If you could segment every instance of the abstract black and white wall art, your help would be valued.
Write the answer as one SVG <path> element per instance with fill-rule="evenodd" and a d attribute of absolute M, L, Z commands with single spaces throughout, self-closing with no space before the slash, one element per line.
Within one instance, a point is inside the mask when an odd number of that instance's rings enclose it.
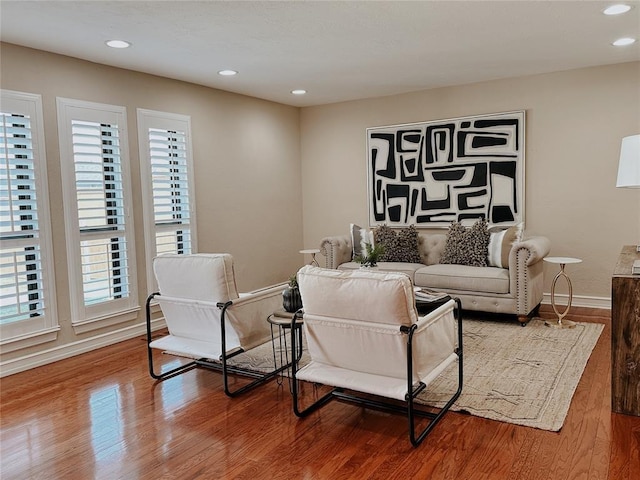
<path fill-rule="evenodd" d="M 390 226 L 447 227 L 453 221 L 470 222 L 478 218 L 486 218 L 490 224 L 512 225 L 524 222 L 524 129 L 525 111 L 509 112 L 408 124 L 367 128 L 368 198 L 371 225 L 386 224 Z"/>

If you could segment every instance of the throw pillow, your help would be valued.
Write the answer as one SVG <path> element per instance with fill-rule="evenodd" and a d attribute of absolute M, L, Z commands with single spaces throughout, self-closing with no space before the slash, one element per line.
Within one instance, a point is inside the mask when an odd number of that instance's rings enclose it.
<path fill-rule="evenodd" d="M 380 261 L 390 262 L 421 263 L 421 260 L 418 248 L 418 232 L 414 225 L 396 231 L 385 225 L 383 225 L 375 229 L 374 233 L 376 244 L 382 244 L 384 247 L 384 252 L 381 257 Z"/>
<path fill-rule="evenodd" d="M 489 229 L 490 237 L 488 248 L 488 265 L 501 268 L 508 268 L 509 262 L 509 255 L 512 245 L 517 242 L 521 241 L 522 231 L 522 223 L 505 229 L 497 227 L 493 227 Z"/>
<path fill-rule="evenodd" d="M 440 263 L 485 267 L 487 263 L 488 246 L 490 235 L 487 229 L 487 222 L 483 219 L 479 219 L 473 226 L 467 229 L 458 222 L 452 223 L 447 234 L 445 249 L 441 258 Z"/>
<path fill-rule="evenodd" d="M 462 248 L 463 240 L 466 230 L 459 222 L 452 222 L 449 227 L 447 234 L 445 246 L 443 253 L 440 260 L 440 263 L 445 264 L 459 264 L 462 253 Z"/>
<path fill-rule="evenodd" d="M 374 237 L 373 232 L 362 228 L 355 224 L 350 224 L 350 231 L 352 246 L 352 258 L 360 256 L 365 248 L 365 243 L 370 243 L 373 247 L 374 243 Z"/>
<path fill-rule="evenodd" d="M 395 241 L 395 232 L 389 227 L 385 225 L 382 225 L 375 228 L 373 232 L 375 241 L 377 245 L 382 245 L 384 248 L 384 253 L 380 256 L 380 261 L 389 261 L 390 251 Z"/>

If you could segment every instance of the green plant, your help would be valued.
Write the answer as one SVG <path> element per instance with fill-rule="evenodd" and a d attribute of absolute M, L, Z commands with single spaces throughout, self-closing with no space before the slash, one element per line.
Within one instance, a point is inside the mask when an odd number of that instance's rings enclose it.
<path fill-rule="evenodd" d="M 365 243 L 363 253 L 354 257 L 354 261 L 359 262 L 362 266 L 367 267 L 375 267 L 380 258 L 384 253 L 384 245 L 382 244 L 371 245 L 370 243 Z"/>

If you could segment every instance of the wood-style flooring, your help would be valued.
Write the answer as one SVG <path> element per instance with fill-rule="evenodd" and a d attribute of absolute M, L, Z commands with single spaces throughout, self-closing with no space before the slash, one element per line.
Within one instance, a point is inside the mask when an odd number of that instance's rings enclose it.
<path fill-rule="evenodd" d="M 198 369 L 156 384 L 147 373 L 145 340 L 137 338 L 0 380 L 0 477 L 4 479 L 290 479 L 493 479 L 560 480 L 564 479 L 631 480 L 640 479 L 640 417 L 612 414 L 610 410 L 610 311 L 574 308 L 570 319 L 607 324 L 591 356 L 576 391 L 563 428 L 556 433 L 449 412 L 420 447 L 414 449 L 408 441 L 406 418 L 335 401 L 303 420 L 293 416 L 287 381 L 280 387 L 274 380 L 239 398 L 229 399 L 222 392 L 220 373 Z M 166 365 L 178 362 L 174 357 L 158 354 L 156 359 Z M 551 319 L 553 314 L 546 307 L 540 315 Z"/>

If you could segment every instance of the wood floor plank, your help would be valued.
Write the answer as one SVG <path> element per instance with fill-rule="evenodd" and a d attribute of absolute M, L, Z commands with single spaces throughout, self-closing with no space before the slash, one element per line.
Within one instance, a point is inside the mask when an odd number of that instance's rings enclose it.
<path fill-rule="evenodd" d="M 605 328 L 579 382 L 566 421 L 560 432 L 550 432 L 493 421 L 450 411 L 420 447 L 413 449 L 408 440 L 406 417 L 335 401 L 302 420 L 293 415 L 288 383 L 271 382 L 246 395 L 231 400 L 224 395 L 220 373 L 198 369 L 156 384 L 147 373 L 145 342 L 137 338 L 0 380 L 0 475 L 3 480 L 46 479 L 252 479 L 327 479 L 376 478 L 531 480 L 562 479 L 635 480 L 640 477 L 640 418 L 610 413 L 610 322 L 608 310 L 573 308 L 569 319 L 605 323 Z M 182 360 L 155 352 L 157 363 L 166 367 Z M 308 401 L 320 393 L 309 387 L 303 392 Z M 539 314 L 552 319 L 553 312 L 544 307 Z"/>
<path fill-rule="evenodd" d="M 602 398 L 602 388 L 605 381 L 598 373 L 598 358 L 594 355 L 586 365 L 582 381 L 574 393 L 575 404 L 573 409 L 567 416 L 563 430 L 559 433 L 562 440 L 558 445 L 558 462 L 555 470 L 549 473 L 549 479 L 560 479 L 587 478 L 591 460 L 589 453 L 593 452 L 599 423 L 597 417 L 600 413 L 598 399 Z M 601 337 L 594 349 L 596 355 L 604 347 L 603 338 Z M 566 430 L 576 432 L 576 438 L 572 440 L 566 436 Z"/>
<path fill-rule="evenodd" d="M 598 388 L 593 388 L 591 396 L 595 409 L 593 413 L 593 420 L 597 425 L 597 431 L 590 458 L 590 463 L 587 478 L 590 480 L 608 479 L 608 467 L 610 459 L 610 450 L 607 448 L 610 443 L 612 434 L 611 423 L 611 404 L 610 385 L 611 371 L 611 362 L 606 360 L 606 355 L 609 355 L 611 342 L 609 330 L 605 328 L 592 356 L 593 362 L 598 362 L 595 375 L 600 381 Z M 606 390 L 607 394 L 602 396 L 598 389 Z"/>

